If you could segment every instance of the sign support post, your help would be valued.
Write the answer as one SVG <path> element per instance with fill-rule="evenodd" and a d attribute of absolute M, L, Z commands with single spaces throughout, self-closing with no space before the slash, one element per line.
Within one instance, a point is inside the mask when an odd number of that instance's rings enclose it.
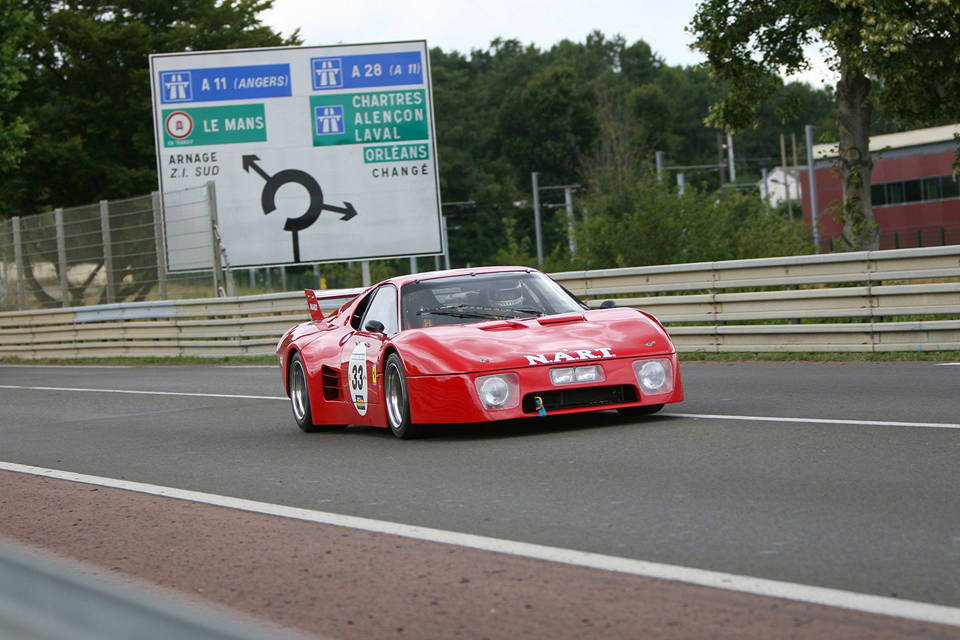
<path fill-rule="evenodd" d="M 164 300 L 168 299 L 167 286 L 166 253 L 163 232 L 163 218 L 162 201 L 159 192 L 155 191 L 151 193 L 155 235 L 155 241 L 157 260 L 157 273 L 160 299 Z"/>
<path fill-rule="evenodd" d="M 217 217 L 216 194 L 215 184 L 212 181 L 207 183 L 208 212 L 209 212 L 212 247 L 213 279 L 214 288 L 216 297 L 224 297 L 226 293 L 224 286 L 224 276 L 221 258 L 221 248 L 217 225 L 218 224 Z"/>

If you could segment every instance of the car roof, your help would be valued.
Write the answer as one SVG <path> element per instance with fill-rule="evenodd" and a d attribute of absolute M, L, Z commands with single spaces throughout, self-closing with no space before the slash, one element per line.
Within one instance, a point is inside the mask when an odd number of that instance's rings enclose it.
<path fill-rule="evenodd" d="M 538 272 L 538 270 L 529 267 L 519 266 L 492 266 L 488 267 L 474 267 L 446 270 L 426 272 L 397 276 L 386 280 L 378 284 L 391 283 L 398 287 L 402 287 L 410 283 L 449 277 L 475 275 L 480 274 L 523 271 L 521 272 Z"/>

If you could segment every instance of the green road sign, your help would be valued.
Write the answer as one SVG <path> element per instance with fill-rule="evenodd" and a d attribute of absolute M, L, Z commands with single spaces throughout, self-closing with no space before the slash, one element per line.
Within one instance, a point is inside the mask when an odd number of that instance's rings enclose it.
<path fill-rule="evenodd" d="M 310 107 L 313 124 L 313 146 L 322 146 L 383 143 L 429 139 L 428 106 L 424 89 L 355 93 L 314 95 L 310 97 Z"/>
<path fill-rule="evenodd" d="M 258 142 L 267 141 L 267 131 L 264 104 L 258 103 L 225 106 L 199 107 L 176 109 L 166 109 L 162 111 L 164 130 L 164 146 L 195 146 Z"/>

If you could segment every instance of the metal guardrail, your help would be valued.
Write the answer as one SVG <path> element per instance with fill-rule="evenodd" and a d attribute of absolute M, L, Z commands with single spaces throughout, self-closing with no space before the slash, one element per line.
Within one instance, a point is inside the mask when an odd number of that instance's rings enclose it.
<path fill-rule="evenodd" d="M 567 288 L 598 305 L 603 297 L 616 296 L 618 304 L 638 307 L 653 314 L 666 325 L 679 351 L 732 352 L 826 352 L 935 351 L 960 349 L 960 245 L 932 248 L 878 251 L 702 263 L 552 274 Z"/>
<path fill-rule="evenodd" d="M 552 277 L 596 307 L 605 298 L 615 297 L 619 305 L 637 307 L 653 313 L 667 327 L 680 352 L 960 351 L 960 245 L 956 246 L 554 273 Z M 272 354 L 278 337 L 286 328 L 309 317 L 302 291 L 242 297 L 148 302 L 49 310 L 0 313 L 0 357 L 45 358 L 140 356 L 219 356 Z M 343 289 L 341 298 L 321 300 L 326 310 L 333 309 L 361 289 Z"/>

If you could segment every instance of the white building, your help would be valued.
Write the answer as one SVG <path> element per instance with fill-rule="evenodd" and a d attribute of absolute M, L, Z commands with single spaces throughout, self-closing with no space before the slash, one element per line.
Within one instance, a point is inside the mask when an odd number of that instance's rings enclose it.
<path fill-rule="evenodd" d="M 799 178 L 796 171 L 792 168 L 788 168 L 785 180 L 783 167 L 777 167 L 767 172 L 766 179 L 757 183 L 761 194 L 766 196 L 771 207 L 776 207 L 786 200 L 789 194 L 790 199 L 797 200 L 801 199 Z"/>

